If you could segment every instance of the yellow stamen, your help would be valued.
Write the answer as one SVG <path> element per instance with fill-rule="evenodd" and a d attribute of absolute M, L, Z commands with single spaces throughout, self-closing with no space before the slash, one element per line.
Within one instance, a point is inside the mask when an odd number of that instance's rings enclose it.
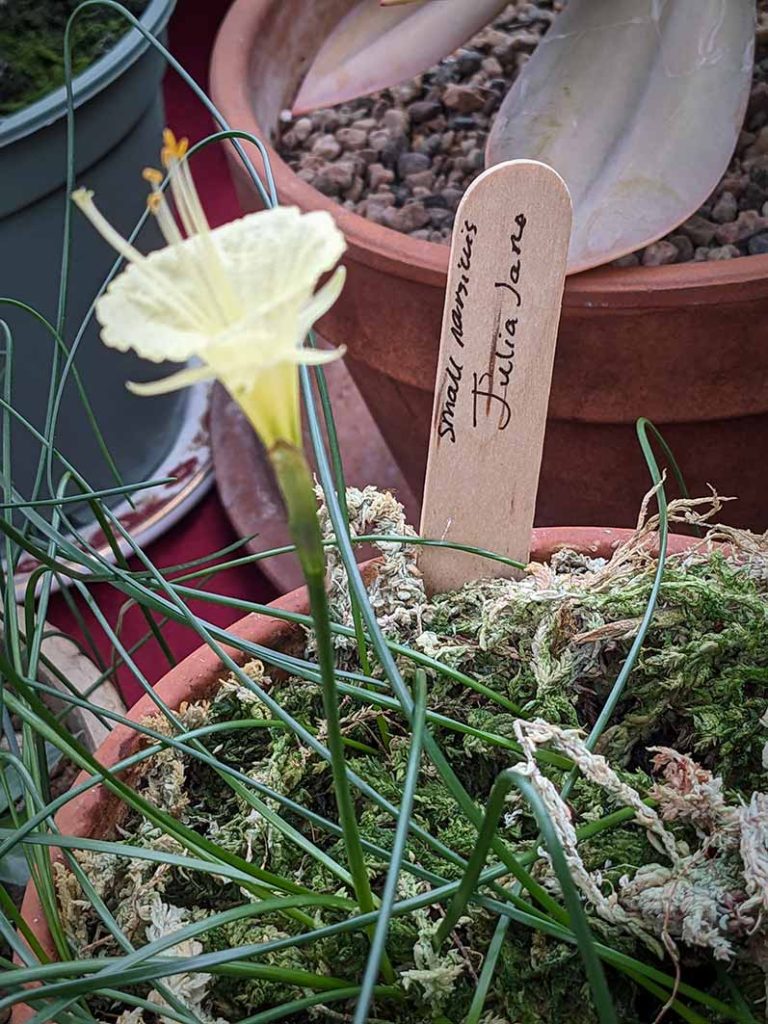
<path fill-rule="evenodd" d="M 220 318 L 229 321 L 236 319 L 239 311 L 239 305 L 224 271 L 218 251 L 210 236 L 210 228 L 185 156 L 187 149 L 187 140 L 176 141 L 172 133 L 167 128 L 164 137 L 163 162 L 168 169 L 170 186 L 175 206 L 185 231 L 189 237 L 197 235 L 204 254 L 203 260 L 194 265 L 199 274 L 208 300 L 219 313 Z"/>
<path fill-rule="evenodd" d="M 164 166 L 168 168 L 173 160 L 181 161 L 187 153 L 189 146 L 188 138 L 184 138 L 177 140 L 174 134 L 169 128 L 165 128 L 163 132 L 163 148 L 161 152 L 161 159 Z"/>
<path fill-rule="evenodd" d="M 156 188 L 147 198 L 147 203 L 150 210 L 155 216 L 162 234 L 168 245 L 175 245 L 183 241 L 183 239 L 165 196 L 163 192 Z"/>
<path fill-rule="evenodd" d="M 187 162 L 178 164 L 178 170 L 185 200 L 191 218 L 198 235 L 211 231 Z"/>
<path fill-rule="evenodd" d="M 153 185 L 159 186 L 163 180 L 163 173 L 158 169 L 151 167 L 144 167 L 142 174 L 143 179 Z"/>
<path fill-rule="evenodd" d="M 197 309 L 202 322 L 214 323 L 226 313 L 218 293 L 230 295 L 231 289 L 226 277 L 219 273 L 218 255 L 208 237 L 205 242 L 206 251 L 211 250 L 216 264 L 210 274 L 210 258 L 203 266 L 194 256 L 189 247 L 179 244 L 185 241 L 161 186 L 163 174 L 151 168 L 146 168 L 143 175 L 150 183 L 152 191 L 147 198 L 147 206 L 156 219 L 161 232 L 167 244 L 176 248 L 188 274 L 197 278 L 201 288 L 192 305 Z M 209 228 L 188 169 L 175 158 L 170 159 L 169 170 L 170 183 L 183 224 L 189 235 L 194 235 L 198 226 L 208 235 Z M 202 219 L 201 226 L 190 211 L 193 199 L 197 203 Z M 188 181 L 179 177 L 180 169 L 183 165 L 187 171 Z"/>

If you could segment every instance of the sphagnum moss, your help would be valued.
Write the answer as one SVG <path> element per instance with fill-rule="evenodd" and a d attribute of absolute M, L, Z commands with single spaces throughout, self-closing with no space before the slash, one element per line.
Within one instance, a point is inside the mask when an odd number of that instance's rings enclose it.
<path fill-rule="evenodd" d="M 518 761 L 546 802 L 599 940 L 657 966 L 662 952 L 688 982 L 716 995 L 714 963 L 725 965 L 747 998 L 757 1003 L 764 993 L 766 882 L 768 875 L 765 682 L 768 669 L 768 551 L 765 539 L 720 529 L 708 536 L 730 543 L 724 552 L 705 542 L 689 555 L 669 557 L 653 627 L 616 714 L 592 755 L 577 730 L 589 730 L 625 658 L 648 599 L 655 569 L 651 521 L 607 563 L 565 550 L 518 581 L 485 580 L 427 602 L 408 546 L 383 543 L 384 564 L 373 586 L 378 610 L 392 637 L 470 675 L 523 709 L 524 719 L 512 716 L 486 696 L 439 672 L 430 673 L 428 709 L 480 734 L 430 725 L 453 769 L 482 806 L 498 773 Z M 268 807 L 337 862 L 345 860 L 342 839 L 279 801 L 281 796 L 325 819 L 336 820 L 331 768 L 284 727 L 236 728 L 237 721 L 265 719 L 266 713 L 253 693 L 229 678 L 211 703 L 182 708 L 181 721 L 187 727 L 233 723 L 203 740 L 207 749 L 260 784 Z M 168 750 L 148 760 L 138 784 L 142 794 L 221 846 L 315 893 L 351 895 L 336 875 L 241 799 L 224 778 L 198 759 Z M 388 952 L 403 999 L 377 999 L 372 1018 L 405 1024 L 464 1020 L 497 918 L 472 902 L 445 947 L 435 952 L 431 939 L 444 909 L 430 907 L 392 919 Z M 507 934 L 487 1001 L 484 1024 L 594 1024 L 596 1016 L 575 948 L 513 922 Z M 236 884 L 179 868 L 85 853 L 81 862 L 127 934 L 138 945 L 176 927 L 249 902 Z M 292 946 L 304 927 L 284 914 L 273 913 L 214 926 L 194 941 L 203 952 L 269 941 L 283 946 L 257 958 L 259 963 L 359 982 L 369 944 L 360 930 Z M 344 696 L 341 711 L 348 767 L 397 805 L 408 755 L 408 725 L 403 715 L 364 696 Z M 172 991 L 205 1020 L 234 1021 L 300 997 L 309 990 L 270 979 L 202 975 L 167 979 Z M 464 859 L 471 855 L 477 836 L 428 759 L 422 761 L 412 820 Z M 270 678 L 256 661 L 247 669 L 303 726 L 323 737 L 321 686 L 298 678 Z M 355 791 L 356 810 L 373 890 L 382 888 L 395 823 L 391 815 Z M 559 886 L 538 846 L 535 820 L 524 800 L 512 796 L 500 833 L 534 868 L 534 876 L 557 897 Z M 403 899 L 460 876 L 462 868 L 413 835 L 399 887 Z M 349 495 L 354 532 L 405 533 L 402 512 L 392 498 L 369 489 Z M 96 914 L 85 912 L 72 876 L 59 870 L 60 899 L 80 952 L 103 940 Z M 660 1004 L 615 969 L 608 977 L 620 1021 L 650 1024 Z M 535 758 L 541 747 L 563 752 L 583 769 L 565 805 L 558 793 L 567 772 Z M 134 817 L 123 824 L 124 842 L 161 848 L 170 841 Z M 339 568 L 330 558 L 329 591 L 336 620 L 348 625 L 350 612 Z M 345 1020 L 349 1004 L 329 1003 L 306 1012 L 321 1019 Z M 341 636 L 337 653 L 345 668 L 359 670 L 355 648 Z M 316 909 L 317 927 L 345 920 L 343 909 Z M 631 816 L 605 829 L 600 821 L 623 805 L 634 807 Z M 716 1012 L 697 1006 L 703 1020 L 720 1020 Z M 415 665 L 403 656 L 402 669 L 412 678 Z M 691 517 L 688 507 L 673 506 L 672 515 Z M 124 1024 L 151 1020 L 124 1016 Z"/>

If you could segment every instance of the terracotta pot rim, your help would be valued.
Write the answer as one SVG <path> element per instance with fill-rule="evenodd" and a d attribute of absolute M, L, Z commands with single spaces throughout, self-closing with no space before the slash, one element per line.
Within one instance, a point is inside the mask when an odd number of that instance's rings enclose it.
<path fill-rule="evenodd" d="M 262 19 L 274 0 L 234 0 L 219 30 L 213 50 L 210 71 L 211 96 L 231 126 L 251 133 L 265 142 L 278 190 L 286 201 L 304 208 L 330 211 L 346 236 L 356 261 L 404 279 L 444 286 L 450 250 L 445 245 L 414 239 L 344 209 L 300 179 L 272 147 L 267 130 L 257 122 L 249 99 L 250 57 Z M 727 302 L 730 292 L 738 290 L 739 299 L 768 297 L 768 254 L 702 263 L 691 262 L 660 267 L 598 267 L 567 278 L 564 303 L 565 308 L 586 307 L 591 315 L 603 308 L 610 314 L 620 307 L 652 309 L 687 304 L 702 305 Z M 258 170 L 262 165 L 258 150 L 246 144 Z M 233 167 L 245 182 L 248 173 L 239 163 Z"/>
<path fill-rule="evenodd" d="M 555 552 L 565 547 L 591 553 L 596 557 L 610 557 L 614 549 L 632 536 L 634 530 L 622 527 L 571 526 L 567 527 L 537 527 L 532 530 L 530 562 L 546 562 Z M 204 678 L 207 683 L 214 684 L 229 671 L 210 647 L 201 645 L 163 675 L 153 688 L 171 708 L 177 708 L 190 687 L 190 680 Z M 273 649 L 284 645 L 299 634 L 300 626 L 262 613 L 248 613 L 228 628 L 236 637 Z M 118 724 L 95 752 L 100 762 L 109 766 L 126 757 L 125 740 L 136 735 L 128 725 Z M 302 586 L 271 602 L 269 606 L 283 611 L 308 613 L 306 589 Z M 158 711 L 150 694 L 145 693 L 126 713 L 127 718 L 136 723 Z M 79 808 L 86 794 L 64 805 L 55 818 L 62 834 L 83 834 L 76 831 L 67 832 L 67 827 L 72 824 L 73 809 Z M 672 533 L 668 536 L 667 553 L 679 553 L 697 544 L 701 538 Z M 223 648 L 241 666 L 249 660 L 248 655 L 233 648 Z M 363 572 L 374 570 L 377 558 L 360 564 Z M 75 785 L 88 779 L 90 774 L 84 771 L 77 776 Z M 180 693 L 180 697 L 175 705 L 172 700 Z"/>

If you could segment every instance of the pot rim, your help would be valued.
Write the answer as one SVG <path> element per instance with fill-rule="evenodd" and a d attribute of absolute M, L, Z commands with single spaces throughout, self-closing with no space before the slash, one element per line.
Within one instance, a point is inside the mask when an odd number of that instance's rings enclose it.
<path fill-rule="evenodd" d="M 123 36 L 114 47 L 74 78 L 72 82 L 73 99 L 75 110 L 87 102 L 113 82 L 153 44 L 136 28 L 132 27 Z M 67 86 L 63 85 L 25 107 L 5 117 L 0 117 L 0 148 L 9 145 L 66 116 L 67 110 Z M 177 0 L 151 0 L 140 19 L 143 28 L 155 35 L 167 25 Z"/>
<path fill-rule="evenodd" d="M 210 67 L 210 94 L 229 126 L 246 131 L 261 139 L 268 152 L 277 187 L 287 202 L 309 210 L 325 210 L 331 213 L 347 238 L 354 260 L 400 278 L 445 288 L 450 247 L 415 239 L 344 209 L 300 179 L 273 148 L 269 133 L 257 122 L 250 100 L 250 63 L 252 50 L 269 39 L 259 33 L 266 14 L 276 0 L 234 0 L 216 36 Z M 733 291 L 738 289 L 738 302 L 768 298 L 768 254 L 702 263 L 691 262 L 659 267 L 616 268 L 605 265 L 567 276 L 563 306 L 588 309 L 591 314 L 605 309 L 608 314 L 619 307 L 650 309 L 684 304 L 703 305 L 736 301 Z M 232 169 L 247 187 L 250 181 L 239 159 L 230 152 Z M 261 162 L 256 147 L 245 144 L 258 169 Z"/>
<path fill-rule="evenodd" d="M 634 534 L 634 529 L 585 526 L 568 527 L 537 527 L 532 530 L 529 562 L 546 562 L 557 551 L 565 547 L 571 547 L 596 557 L 610 558 L 615 549 Z M 227 670 L 213 650 L 206 645 L 201 645 L 162 676 L 153 688 L 172 707 L 177 708 L 181 701 L 187 699 L 183 691 L 190 689 L 190 682 L 204 680 L 197 685 L 214 685 Z M 238 637 L 272 649 L 282 645 L 298 634 L 300 627 L 294 623 L 272 617 L 263 613 L 249 613 L 230 626 L 229 630 Z M 99 761 L 109 766 L 127 756 L 126 741 L 137 734 L 126 725 L 118 724 L 95 752 Z M 271 602 L 269 606 L 283 611 L 308 613 L 307 589 L 302 586 Z M 136 722 L 157 712 L 157 706 L 146 692 L 126 713 L 126 717 Z M 667 554 L 677 554 L 700 543 L 700 537 L 673 534 L 668 535 Z M 57 824 L 64 835 L 72 810 L 85 798 L 85 794 L 64 805 L 56 816 Z M 248 655 L 230 648 L 224 648 L 239 665 L 249 660 Z M 361 563 L 361 569 L 370 571 L 377 559 Z M 78 775 L 75 784 L 87 780 L 90 775 L 84 771 Z M 180 693 L 179 701 L 174 705 L 171 699 Z M 101 787 L 94 787 L 89 793 L 97 792 Z"/>

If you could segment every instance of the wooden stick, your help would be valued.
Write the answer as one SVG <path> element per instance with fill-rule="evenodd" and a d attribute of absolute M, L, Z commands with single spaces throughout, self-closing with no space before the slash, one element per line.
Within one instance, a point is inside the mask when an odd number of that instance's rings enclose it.
<path fill-rule="evenodd" d="M 487 169 L 468 189 L 458 209 L 454 229 L 444 312 L 421 526 L 421 536 L 480 546 L 524 563 L 528 560 L 571 224 L 571 201 L 565 184 L 553 169 L 534 161 L 517 160 Z M 446 591 L 483 576 L 511 576 L 514 570 L 502 564 L 451 549 L 421 548 L 420 563 L 430 593 Z"/>

